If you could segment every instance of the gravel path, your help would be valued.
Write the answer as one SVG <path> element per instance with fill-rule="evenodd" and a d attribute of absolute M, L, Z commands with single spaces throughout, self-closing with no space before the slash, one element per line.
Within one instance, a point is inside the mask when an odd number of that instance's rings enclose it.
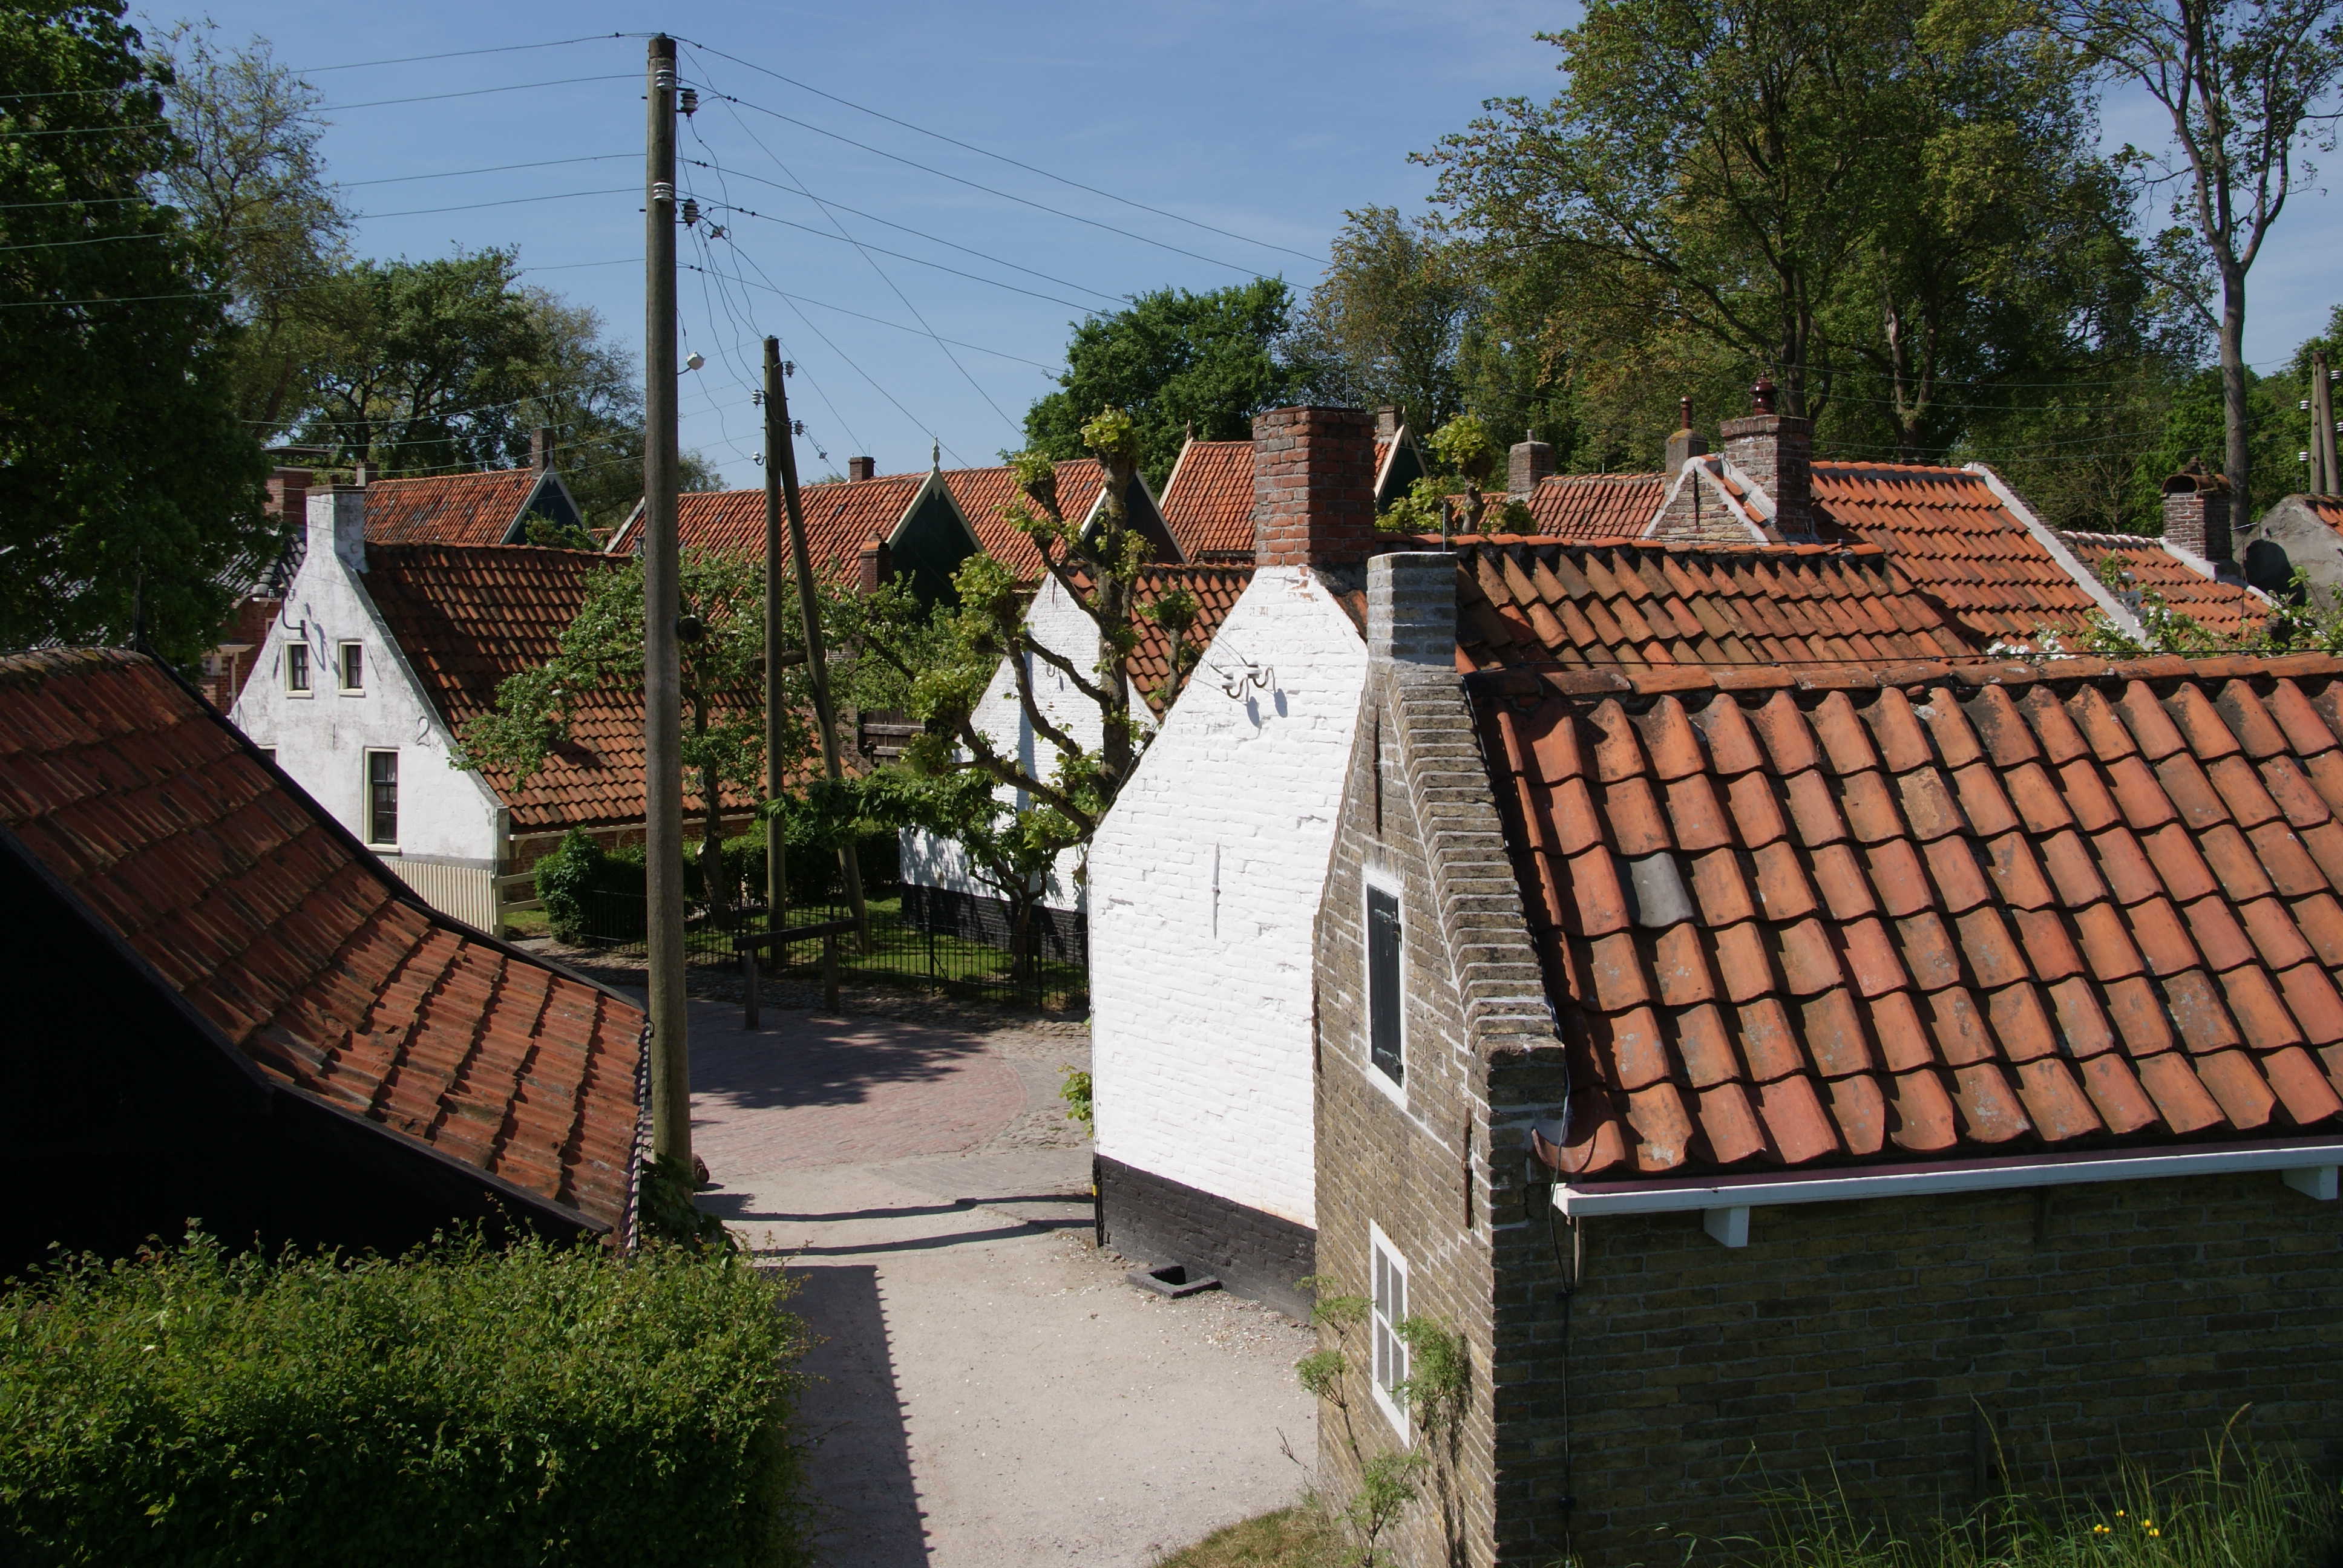
<path fill-rule="evenodd" d="M 738 1005 L 692 1001 L 695 1144 L 716 1182 L 700 1199 L 799 1282 L 796 1306 L 824 1341 L 809 1358 L 800 1416 L 827 1563 L 883 1568 L 1002 1568 L 1031 1563 L 1143 1564 L 1222 1525 L 1292 1500 L 1308 1478 L 1299 1460 L 1315 1452 L 1314 1412 L 1290 1370 L 1312 1337 L 1275 1312 L 1216 1293 L 1170 1302 L 1128 1285 L 1129 1261 L 1092 1247 L 1088 1144 L 1056 1099 L 1064 1069 L 1089 1064 L 1082 1025 L 958 1014 L 924 1021 L 768 1009 L 760 1031 L 742 1031 Z"/>

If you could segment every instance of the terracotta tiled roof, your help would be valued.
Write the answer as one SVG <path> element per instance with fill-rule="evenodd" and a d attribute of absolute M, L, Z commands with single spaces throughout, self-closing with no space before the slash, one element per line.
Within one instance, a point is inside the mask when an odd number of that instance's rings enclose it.
<path fill-rule="evenodd" d="M 1254 487 L 1252 448 L 1251 440 L 1213 441 L 1193 440 L 1185 447 L 1161 498 L 1160 511 L 1190 561 L 1212 555 L 1251 555 L 1254 546 L 1253 518 Z"/>
<path fill-rule="evenodd" d="M 806 486 L 800 489 L 800 506 L 806 527 L 809 556 L 817 571 L 842 583 L 855 582 L 861 548 L 869 543 L 885 541 L 901 521 L 927 476 L 912 474 Z M 766 536 L 764 491 L 760 488 L 684 493 L 678 499 L 679 538 L 683 547 L 762 560 Z M 632 554 L 639 547 L 641 528 L 639 516 L 630 519 L 610 548 L 613 554 Z"/>
<path fill-rule="evenodd" d="M 1196 598 L 1200 608 L 1195 624 L 1185 636 L 1188 643 L 1205 648 L 1253 576 L 1250 564 L 1206 564 L 1195 565 L 1151 564 L 1142 568 L 1136 588 L 1137 605 L 1143 609 L 1178 588 L 1186 588 Z M 1170 673 L 1171 641 L 1163 627 L 1143 614 L 1134 619 L 1140 640 L 1124 663 L 1125 671 L 1159 719 L 1163 714 L 1162 688 Z"/>
<path fill-rule="evenodd" d="M 1913 592 L 1877 547 L 1685 548 L 1626 543 L 1586 546 L 1523 538 L 1470 541 L 1459 550 L 1459 668 L 1471 669 L 1524 663 L 1656 665 L 1861 663 L 1973 657 L 1980 650 L 1927 597 Z"/>
<path fill-rule="evenodd" d="M 1568 1171 L 1632 1175 L 2257 1137 L 2335 1124 L 2343 1065 L 2343 659 L 2300 658 L 1886 668 L 1809 674 L 1775 669 L 1501 672 L 1473 680 L 1490 764 L 1577 1085 L 1560 1161 Z"/>
<path fill-rule="evenodd" d="M 2338 532 L 2343 532 L 2343 495 L 2298 493 L 2281 498 L 2299 502 L 2305 510 Z"/>
<path fill-rule="evenodd" d="M 1001 467 L 945 471 L 944 479 L 956 503 L 971 526 L 983 550 L 1011 568 L 1020 582 L 1036 582 L 1045 574 L 1039 553 L 1029 536 L 1007 519 L 1007 510 L 1022 494 L 1011 468 Z M 1095 458 L 1077 458 L 1056 463 L 1059 510 L 1070 524 L 1079 525 L 1087 516 L 1105 486 L 1102 470 Z"/>
<path fill-rule="evenodd" d="M 366 585 L 407 661 L 444 720 L 460 737 L 468 722 L 495 707 L 498 687 L 506 678 L 548 662 L 558 650 L 559 638 L 582 605 L 590 574 L 616 568 L 608 557 L 541 546 L 369 546 Z M 524 784 L 498 768 L 482 771 L 508 808 L 515 829 L 639 822 L 644 816 L 641 696 L 605 690 L 571 707 L 568 739 Z M 727 805 L 744 809 L 754 803 L 741 796 Z"/>
<path fill-rule="evenodd" d="M 2252 636 L 2268 616 L 2268 603 L 2242 584 L 2208 578 L 2151 538 L 2134 536 L 2067 531 L 2061 536 L 2087 569 L 2097 573 L 2111 559 L 2132 577 L 2135 588 L 2157 592 L 2169 607 L 2217 635 L 2234 641 Z"/>
<path fill-rule="evenodd" d="M 625 1231 L 638 1168 L 643 1013 L 612 995 L 479 938 L 428 910 L 201 704 L 146 658 L 115 651 L 60 650 L 0 660 L 0 820 L 94 917 L 134 949 L 223 1039 L 277 1084 L 339 1108 L 606 1229 Z"/>
<path fill-rule="evenodd" d="M 1548 476 L 1533 489 L 1526 502 L 1540 535 L 1575 539 L 1633 538 L 1641 534 L 1651 522 L 1665 496 L 1668 477 L 1663 474 Z M 1507 498 L 1499 496 L 1494 503 L 1501 507 Z"/>
<path fill-rule="evenodd" d="M 524 468 L 375 481 L 366 487 L 366 535 L 369 543 L 433 542 L 453 544 L 494 544 L 502 542 L 539 478 L 537 470 Z"/>
<path fill-rule="evenodd" d="M 1863 538 L 1890 550 L 1905 578 L 1936 598 L 1973 634 L 1984 639 L 2029 639 L 2041 626 L 2068 634 L 2085 630 L 2097 604 L 1998 498 L 1983 475 L 1949 467 L 1816 461 L 1812 467 L 1812 495 L 1828 518 Z"/>

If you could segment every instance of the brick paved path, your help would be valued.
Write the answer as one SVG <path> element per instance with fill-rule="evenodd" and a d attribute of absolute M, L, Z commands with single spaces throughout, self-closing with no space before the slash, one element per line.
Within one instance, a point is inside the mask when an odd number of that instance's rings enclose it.
<path fill-rule="evenodd" d="M 1314 1412 L 1290 1372 L 1311 1337 L 1273 1312 L 1214 1293 L 1172 1303 L 1134 1291 L 1121 1277 L 1131 1262 L 1091 1247 L 1088 1148 L 1054 1096 L 1065 1067 L 1088 1065 L 1087 1035 L 1061 1024 L 969 1033 L 898 1021 L 768 1010 L 766 1029 L 745 1034 L 737 1006 L 692 1002 L 695 1144 L 717 1183 L 700 1200 L 765 1252 L 788 1256 L 799 1311 L 820 1336 L 799 1420 L 822 1520 L 824 1561 L 863 1568 L 1021 1568 L 1027 1563 L 1142 1564 L 1225 1523 L 1292 1500 L 1308 1478 L 1290 1457 L 1314 1453 Z"/>

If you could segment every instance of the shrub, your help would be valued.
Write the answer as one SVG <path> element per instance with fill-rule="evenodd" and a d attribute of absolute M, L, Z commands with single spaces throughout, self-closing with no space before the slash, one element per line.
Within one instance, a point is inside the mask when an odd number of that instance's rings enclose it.
<path fill-rule="evenodd" d="M 631 1258 L 530 1241 L 496 1251 L 475 1236 L 441 1241 L 399 1259 L 232 1255 L 198 1235 L 180 1246 L 118 1262 L 63 1261 L 0 1294 L 0 1560 L 27 1563 L 312 1564 L 760 1564 L 800 1560 L 795 1459 L 783 1427 L 806 1335 L 780 1307 L 787 1285 L 724 1253 L 656 1247 Z"/>
<path fill-rule="evenodd" d="M 588 935 L 606 940 L 636 940 L 643 937 L 645 882 L 640 849 L 608 852 L 584 829 L 572 828 L 554 851 L 536 863 L 535 888 L 547 910 L 548 927 L 557 940 L 572 946 Z"/>

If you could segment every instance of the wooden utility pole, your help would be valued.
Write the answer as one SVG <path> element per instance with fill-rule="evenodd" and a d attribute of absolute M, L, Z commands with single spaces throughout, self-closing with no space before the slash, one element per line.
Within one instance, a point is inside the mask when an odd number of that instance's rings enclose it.
<path fill-rule="evenodd" d="M 2338 447 L 2331 379 L 2325 351 L 2321 350 L 2313 352 L 2310 407 L 2313 427 L 2311 449 L 2312 488 L 2315 493 L 2332 494 L 2343 489 L 2343 475 L 2338 472 Z"/>
<path fill-rule="evenodd" d="M 781 556 L 784 541 L 779 451 L 791 438 L 780 382 L 783 378 L 776 338 L 765 340 L 764 384 L 765 457 L 763 478 L 766 534 L 764 581 L 764 615 L 766 629 L 765 691 L 766 795 L 768 801 L 780 801 L 784 790 L 781 627 L 784 619 Z M 767 930 L 777 930 L 787 920 L 785 824 L 776 816 L 767 819 Z"/>
<path fill-rule="evenodd" d="M 676 54 L 674 40 L 659 35 L 649 41 L 648 66 L 644 500 L 646 847 L 653 1154 L 691 1166 L 688 1016 L 685 979 L 680 680 L 677 623 L 681 611 L 677 506 L 679 461 L 677 371 L 675 132 Z"/>
<path fill-rule="evenodd" d="M 835 782 L 844 776 L 830 688 L 817 591 L 802 515 L 784 377 L 779 374 L 779 339 L 766 338 L 768 427 L 779 433 L 768 437 L 768 493 L 775 457 L 778 461 L 803 625 L 804 647 L 827 776 Z M 861 940 L 868 946 L 868 916 L 855 846 L 850 841 L 840 848 L 840 864 L 852 916 Z"/>

